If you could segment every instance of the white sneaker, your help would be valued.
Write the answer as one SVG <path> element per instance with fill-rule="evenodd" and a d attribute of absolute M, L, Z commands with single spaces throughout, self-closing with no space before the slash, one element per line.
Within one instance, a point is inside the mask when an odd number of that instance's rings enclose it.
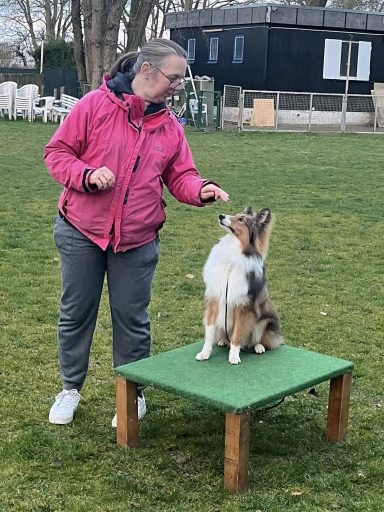
<path fill-rule="evenodd" d="M 72 422 L 74 413 L 78 406 L 81 397 L 79 393 L 76 389 L 68 390 L 64 389 L 56 396 L 55 401 L 49 412 L 49 422 L 53 424 L 67 424 Z"/>
<path fill-rule="evenodd" d="M 146 405 L 144 395 L 142 397 L 138 396 L 138 419 L 140 420 L 145 416 L 146 412 Z M 117 427 L 117 416 L 116 413 L 112 421 L 112 427 L 115 428 Z"/>

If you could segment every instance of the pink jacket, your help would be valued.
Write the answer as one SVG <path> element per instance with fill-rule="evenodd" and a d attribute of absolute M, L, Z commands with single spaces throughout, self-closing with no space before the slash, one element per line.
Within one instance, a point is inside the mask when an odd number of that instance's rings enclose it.
<path fill-rule="evenodd" d="M 194 206 L 204 206 L 200 199 L 200 190 L 208 181 L 201 179 L 195 167 L 191 153 L 182 128 L 173 114 L 167 108 L 144 117 L 144 100 L 137 96 L 125 94 L 122 102 L 104 83 L 98 90 L 90 92 L 77 103 L 46 147 L 44 158 L 50 173 L 64 188 L 59 200 L 59 211 L 69 222 L 104 250 L 110 244 L 115 252 L 122 251 L 142 245 L 154 239 L 166 218 L 162 193 L 164 183 L 177 200 Z M 116 180 L 113 188 L 106 191 L 91 190 L 88 181 L 89 172 L 105 165 L 115 174 Z"/>

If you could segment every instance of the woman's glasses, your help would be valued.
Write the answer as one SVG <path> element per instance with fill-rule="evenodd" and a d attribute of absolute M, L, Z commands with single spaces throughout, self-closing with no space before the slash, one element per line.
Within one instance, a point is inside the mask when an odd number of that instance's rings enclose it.
<path fill-rule="evenodd" d="M 168 76 L 158 67 L 152 64 L 150 64 L 150 65 L 162 74 L 169 82 L 169 86 L 173 88 L 180 88 L 178 87 L 184 88 L 187 82 L 187 78 L 181 77 L 172 78 Z"/>

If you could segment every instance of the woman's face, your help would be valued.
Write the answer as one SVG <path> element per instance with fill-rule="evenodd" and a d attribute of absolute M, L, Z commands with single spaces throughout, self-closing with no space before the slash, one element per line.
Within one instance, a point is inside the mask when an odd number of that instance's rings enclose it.
<path fill-rule="evenodd" d="M 163 59 L 162 64 L 158 66 L 156 66 L 150 63 L 144 63 L 142 67 L 142 72 L 145 77 L 145 85 L 144 96 L 146 100 L 152 103 L 158 103 L 165 102 L 166 98 L 172 95 L 174 91 L 183 88 L 187 65 L 186 59 L 176 55 L 169 55 Z"/>

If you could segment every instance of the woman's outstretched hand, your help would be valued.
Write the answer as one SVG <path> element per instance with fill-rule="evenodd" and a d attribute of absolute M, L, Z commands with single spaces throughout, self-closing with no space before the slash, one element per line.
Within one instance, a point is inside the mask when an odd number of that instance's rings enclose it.
<path fill-rule="evenodd" d="M 200 192 L 200 199 L 203 201 L 213 201 L 220 200 L 226 203 L 229 199 L 229 195 L 223 190 L 217 186 L 212 183 L 209 183 L 202 187 L 202 188 Z"/>

